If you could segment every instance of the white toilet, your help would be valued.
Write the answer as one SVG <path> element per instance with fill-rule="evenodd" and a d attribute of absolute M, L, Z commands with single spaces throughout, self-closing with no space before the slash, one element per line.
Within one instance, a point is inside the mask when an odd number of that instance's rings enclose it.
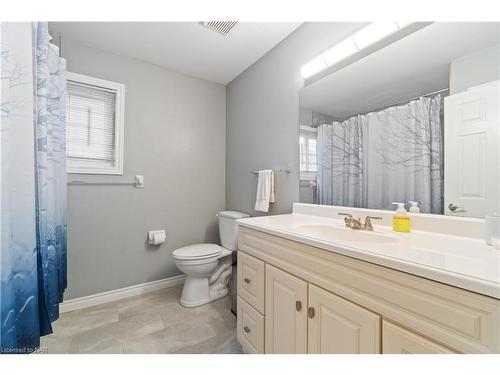
<path fill-rule="evenodd" d="M 184 247 L 174 250 L 172 254 L 176 265 L 179 270 L 186 274 L 186 278 L 183 289 L 180 304 L 186 307 L 193 307 L 205 304 L 225 296 L 228 292 L 228 284 L 232 271 L 232 252 L 237 249 L 237 228 L 236 220 L 240 218 L 248 217 L 249 215 L 240 212 L 232 211 L 223 211 L 218 213 L 219 230 L 222 246 L 214 244 L 198 244 Z"/>

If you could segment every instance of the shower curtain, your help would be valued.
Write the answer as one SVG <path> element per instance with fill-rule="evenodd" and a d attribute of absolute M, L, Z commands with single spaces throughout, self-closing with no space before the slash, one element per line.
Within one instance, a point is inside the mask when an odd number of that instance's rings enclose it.
<path fill-rule="evenodd" d="M 1 262 L 0 317 L 0 353 L 29 353 L 39 346 L 40 336 L 52 332 L 51 324 L 59 315 L 58 307 L 66 287 L 66 94 L 65 61 L 58 56 L 58 48 L 49 42 L 47 23 L 1 23 L 1 76 L 0 189 Z"/>
<path fill-rule="evenodd" d="M 430 98 L 419 98 L 404 105 L 392 107 L 380 111 L 353 117 L 342 122 L 320 125 L 318 129 L 318 203 L 322 204 L 392 210 L 392 201 L 405 202 L 412 200 L 420 202 L 422 212 L 439 214 L 443 212 L 443 130 L 440 118 L 441 95 Z"/>

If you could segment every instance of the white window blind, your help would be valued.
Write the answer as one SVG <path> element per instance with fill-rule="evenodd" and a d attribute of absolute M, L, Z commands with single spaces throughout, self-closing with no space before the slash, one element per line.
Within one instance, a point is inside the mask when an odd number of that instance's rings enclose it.
<path fill-rule="evenodd" d="M 122 116 L 119 112 L 119 101 L 123 93 L 119 91 L 122 85 L 78 75 L 72 74 L 72 79 L 68 79 L 67 92 L 67 143 L 68 173 L 75 173 L 122 174 L 121 128 L 123 122 Z M 103 85 L 114 86 L 118 87 L 107 87 Z"/>
<path fill-rule="evenodd" d="M 314 128 L 302 126 L 300 128 L 299 142 L 300 162 L 300 180 L 315 180 L 317 172 L 317 130 Z"/>

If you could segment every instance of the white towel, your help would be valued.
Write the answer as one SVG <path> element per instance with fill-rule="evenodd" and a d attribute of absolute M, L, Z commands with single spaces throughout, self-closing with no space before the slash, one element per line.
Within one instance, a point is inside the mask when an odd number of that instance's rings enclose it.
<path fill-rule="evenodd" d="M 268 212 L 269 208 L 269 203 L 275 203 L 274 186 L 274 170 L 260 170 L 258 173 L 258 181 L 256 197 L 255 210 L 257 211 Z"/>

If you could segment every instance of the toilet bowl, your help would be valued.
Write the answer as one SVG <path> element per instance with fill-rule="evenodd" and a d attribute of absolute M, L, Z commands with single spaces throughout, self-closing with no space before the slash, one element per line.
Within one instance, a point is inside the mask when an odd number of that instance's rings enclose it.
<path fill-rule="evenodd" d="M 186 307 L 194 307 L 208 303 L 225 296 L 228 292 L 228 285 L 232 272 L 232 254 L 237 248 L 237 227 L 236 220 L 250 215 L 234 211 L 223 211 L 218 213 L 220 235 L 222 246 L 207 243 L 187 246 L 175 250 L 172 254 L 175 263 L 178 269 L 186 274 L 186 278 L 183 289 L 180 304 Z"/>

